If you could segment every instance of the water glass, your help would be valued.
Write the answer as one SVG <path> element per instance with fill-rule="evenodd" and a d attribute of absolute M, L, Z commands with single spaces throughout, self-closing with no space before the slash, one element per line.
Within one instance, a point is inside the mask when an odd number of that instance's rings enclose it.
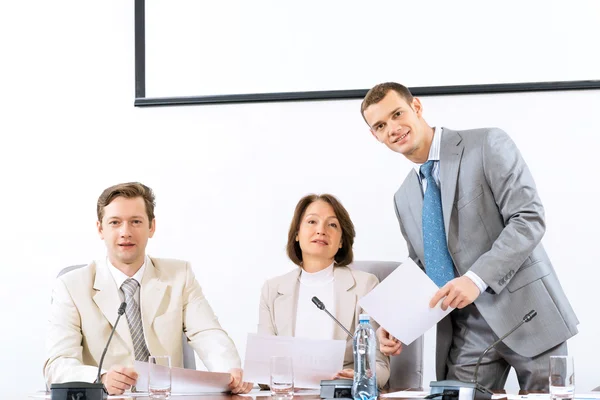
<path fill-rule="evenodd" d="M 574 398 L 575 384 L 574 365 L 573 356 L 550 356 L 550 374 L 549 379 L 550 397 L 554 400 L 558 399 L 562 400 L 566 399 L 571 400 Z"/>
<path fill-rule="evenodd" d="M 293 364 L 292 357 L 286 356 L 273 356 L 270 360 L 270 387 L 272 399 L 281 400 L 290 400 L 293 396 L 294 387 Z"/>
<path fill-rule="evenodd" d="M 171 361 L 170 356 L 149 356 L 148 374 L 148 391 L 150 398 L 157 399 L 169 399 L 171 395 Z"/>

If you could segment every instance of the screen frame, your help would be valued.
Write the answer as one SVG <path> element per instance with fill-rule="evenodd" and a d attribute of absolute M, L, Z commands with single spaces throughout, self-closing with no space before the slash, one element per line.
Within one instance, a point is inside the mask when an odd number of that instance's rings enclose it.
<path fill-rule="evenodd" d="M 363 99 L 369 89 L 310 91 L 234 94 L 216 95 L 182 96 L 160 97 L 146 97 L 146 78 L 145 29 L 146 25 L 145 16 L 145 0 L 135 0 L 135 95 L 134 106 L 139 107 L 191 105 L 199 105 L 270 102 L 303 101 L 346 100 Z M 583 90 L 600 89 L 600 80 L 575 80 L 569 81 L 532 82 L 516 83 L 489 84 L 413 87 L 409 88 L 414 96 L 430 96 L 503 93 L 548 91 Z"/>

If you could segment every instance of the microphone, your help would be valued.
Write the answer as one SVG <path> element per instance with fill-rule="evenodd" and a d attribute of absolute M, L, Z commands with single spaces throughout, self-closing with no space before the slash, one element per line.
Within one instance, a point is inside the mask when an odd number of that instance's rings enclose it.
<path fill-rule="evenodd" d="M 325 311 L 329 316 L 331 318 L 344 330 L 351 339 L 353 339 L 353 336 L 339 321 L 326 309 L 324 304 L 319 298 L 315 296 L 313 297 L 312 298 L 312 302 L 321 310 Z"/>
<path fill-rule="evenodd" d="M 332 380 L 321 380 L 320 385 L 320 399 L 352 399 L 352 391 L 353 379 L 334 379 Z M 318 297 L 314 296 L 311 301 L 316 305 L 316 307 L 325 312 L 331 318 L 346 332 L 350 339 L 353 339 L 353 335 L 327 310 L 323 302 Z"/>
<path fill-rule="evenodd" d="M 477 383 L 478 372 L 481 362 L 483 358 L 487 353 L 489 351 L 497 345 L 516 330 L 525 323 L 530 321 L 537 316 L 537 312 L 535 310 L 531 310 L 530 312 L 526 314 L 520 322 L 511 330 L 493 343 L 487 348 L 484 351 L 480 356 L 476 364 L 473 377 L 472 382 Z"/>
<path fill-rule="evenodd" d="M 51 393 L 51 400 L 70 400 L 75 399 L 98 400 L 106 400 L 108 395 L 105 386 L 101 382 L 101 371 L 104 358 L 120 318 L 124 314 L 126 306 L 126 302 L 122 302 L 118 310 L 118 315 L 99 362 L 97 378 L 93 383 L 85 382 L 77 382 L 55 383 L 50 385 Z"/>
<path fill-rule="evenodd" d="M 534 310 L 530 310 L 517 325 L 485 349 L 479 358 L 475 367 L 473 378 L 470 382 L 463 382 L 455 380 L 434 381 L 430 382 L 431 394 L 425 397 L 425 399 L 432 399 L 440 397 L 444 400 L 475 400 L 490 400 L 493 393 L 488 389 L 477 382 L 478 369 L 485 354 L 505 339 L 525 323 L 531 321 L 538 313 Z"/>
<path fill-rule="evenodd" d="M 103 361 L 108 348 L 119 321 L 120 317 L 124 314 L 126 306 L 126 302 L 122 302 L 118 310 L 118 315 L 105 347 L 102 354 L 99 364 L 98 368 L 97 377 L 95 383 L 100 383 L 101 381 L 101 373 Z"/>

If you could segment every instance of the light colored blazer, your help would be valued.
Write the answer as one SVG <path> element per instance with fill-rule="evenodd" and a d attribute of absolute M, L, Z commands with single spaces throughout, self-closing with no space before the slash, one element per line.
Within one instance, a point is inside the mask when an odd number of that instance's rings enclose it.
<path fill-rule="evenodd" d="M 233 342 L 222 328 L 195 278 L 189 263 L 184 261 L 152 258 L 146 266 L 140 288 L 141 315 L 146 342 L 151 355 L 170 355 L 174 367 L 182 367 L 182 332 L 186 333 L 190 344 L 210 371 L 226 372 L 232 368 L 240 368 L 240 358 Z M 58 278 L 54 287 L 47 336 L 47 358 L 44 365 L 44 374 L 47 384 L 74 381 L 91 382 L 95 380 L 99 361 L 117 317 L 117 312 L 121 302 L 116 284 L 103 259 L 67 273 Z M 132 366 L 134 359 L 133 345 L 127 320 L 124 314 L 120 320 L 105 357 L 103 367 L 107 370 L 114 365 Z"/>
<path fill-rule="evenodd" d="M 460 276 L 470 270 L 477 274 L 490 287 L 474 302 L 481 314 L 497 336 L 501 336 L 510 330 L 533 308 L 538 312 L 537 317 L 522 326 L 503 342 L 521 356 L 533 357 L 563 342 L 577 333 L 578 320 L 561 287 L 551 263 L 541 243 L 545 231 L 544 212 L 533 178 L 517 147 L 504 131 L 494 128 L 470 130 L 458 132 L 443 128 L 440 156 L 440 184 L 445 228 L 449 250 Z M 416 172 L 412 169 L 394 197 L 396 213 L 409 250 L 409 256 L 423 268 L 424 255 L 422 233 L 422 216 L 423 194 Z M 447 357 L 452 335 L 450 323 L 445 318 L 446 331 L 441 335 L 439 323 L 436 363 L 437 379 L 445 379 Z"/>
<path fill-rule="evenodd" d="M 258 333 L 285 336 L 294 336 L 299 286 L 299 279 L 302 269 L 298 268 L 286 274 L 269 280 L 263 285 L 259 310 Z M 362 311 L 358 304 L 358 300 L 369 292 L 379 283 L 377 278 L 372 274 L 344 267 L 334 267 L 335 310 L 329 310 L 350 332 L 354 332 L 359 316 Z M 383 387 L 389 379 L 389 357 L 383 355 L 377 345 L 377 359 L 376 374 L 379 387 Z M 346 349 L 343 368 L 354 368 L 352 342 L 348 335 L 335 323 L 334 340 L 346 340 Z M 379 326 L 373 321 L 370 322 L 376 330 Z"/>

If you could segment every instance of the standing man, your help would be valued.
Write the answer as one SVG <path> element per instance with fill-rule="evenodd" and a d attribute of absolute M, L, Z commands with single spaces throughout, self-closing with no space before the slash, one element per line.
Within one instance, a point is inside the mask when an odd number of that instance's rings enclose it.
<path fill-rule="evenodd" d="M 549 356 L 567 354 L 566 340 L 577 333 L 578 320 L 561 287 L 551 263 L 541 243 L 545 230 L 544 211 L 531 174 L 516 146 L 506 133 L 496 128 L 455 131 L 440 127 L 431 128 L 423 118 L 423 105 L 406 87 L 397 83 L 382 83 L 372 88 L 362 102 L 361 111 L 374 137 L 393 151 L 403 154 L 414 166 L 394 196 L 395 211 L 411 257 L 440 288 L 429 303 L 432 308 L 443 298 L 442 309 L 456 308 L 437 326 L 436 370 L 437 380 L 454 379 L 469 382 L 473 377 L 475 363 L 486 347 L 510 330 L 532 309 L 537 310 L 538 316 L 517 330 L 484 357 L 478 376 L 481 384 L 491 389 L 503 389 L 511 366 L 515 369 L 522 390 L 548 390 Z M 401 344 L 380 327 L 378 335 L 382 352 L 389 355 L 401 353 Z"/>
<path fill-rule="evenodd" d="M 107 257 L 66 273 L 58 278 L 53 291 L 47 341 L 47 357 L 44 367 L 44 374 L 47 384 L 75 381 L 92 382 L 96 379 L 98 363 L 117 317 L 117 311 L 122 301 L 126 302 L 125 317 L 118 325 L 104 361 L 101 379 L 109 394 L 120 394 L 134 386 L 138 376 L 133 367 L 133 360 L 148 361 L 149 355 L 170 355 L 174 367 L 183 367 L 182 346 L 182 331 L 186 335 L 189 343 L 210 371 L 227 372 L 231 374 L 230 390 L 234 393 L 248 393 L 253 384 L 243 382 L 238 353 L 233 342 L 221 327 L 198 283 L 188 262 L 169 259 L 150 258 L 145 252 L 148 240 L 155 233 L 156 223 L 154 215 L 155 199 L 152 190 L 141 183 L 134 182 L 115 185 L 104 190 L 97 202 L 97 230 L 107 249 Z"/>

